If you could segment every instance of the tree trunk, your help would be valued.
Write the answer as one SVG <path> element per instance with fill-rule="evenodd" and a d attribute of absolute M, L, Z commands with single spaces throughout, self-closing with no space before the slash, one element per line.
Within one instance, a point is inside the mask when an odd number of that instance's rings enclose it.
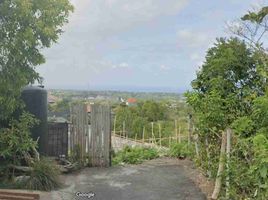
<path fill-rule="evenodd" d="M 217 175 L 215 183 L 214 192 L 213 190 L 212 199 L 214 200 L 218 199 L 218 196 L 220 192 L 222 183 L 222 176 L 224 169 L 224 158 L 225 154 L 226 140 L 226 134 L 223 130 L 222 135 L 222 139 L 220 155 L 219 164 Z"/>

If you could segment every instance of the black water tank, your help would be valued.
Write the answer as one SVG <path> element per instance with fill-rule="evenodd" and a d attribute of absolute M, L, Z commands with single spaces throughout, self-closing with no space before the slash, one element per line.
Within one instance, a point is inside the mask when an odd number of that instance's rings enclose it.
<path fill-rule="evenodd" d="M 31 131 L 32 133 L 32 138 L 36 141 L 39 137 L 38 144 L 39 148 L 38 148 L 41 155 L 46 155 L 47 143 L 47 137 L 48 133 L 47 128 L 47 113 L 48 109 L 47 98 L 47 91 L 41 86 L 28 86 L 23 89 L 22 94 L 22 99 L 24 102 L 26 106 L 26 111 L 30 112 L 32 114 L 39 120 L 39 124 L 34 127 Z"/>

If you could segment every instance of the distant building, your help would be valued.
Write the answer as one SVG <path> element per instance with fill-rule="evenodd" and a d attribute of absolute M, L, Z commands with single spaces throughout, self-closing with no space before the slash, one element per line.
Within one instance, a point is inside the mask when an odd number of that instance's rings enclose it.
<path fill-rule="evenodd" d="M 129 106 L 133 106 L 137 104 L 137 99 L 133 98 L 129 98 L 128 100 L 127 98 L 126 105 Z"/>
<path fill-rule="evenodd" d="M 51 104 L 55 104 L 61 100 L 60 98 L 55 96 L 50 93 L 48 95 L 48 103 Z"/>

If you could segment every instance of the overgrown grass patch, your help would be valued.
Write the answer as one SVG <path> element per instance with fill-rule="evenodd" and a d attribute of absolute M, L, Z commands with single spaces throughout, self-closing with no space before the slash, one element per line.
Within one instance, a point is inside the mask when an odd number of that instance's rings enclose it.
<path fill-rule="evenodd" d="M 187 157 L 192 157 L 193 153 L 193 149 L 192 146 L 187 146 L 189 145 L 185 142 L 181 143 L 173 143 L 170 148 L 168 154 L 170 157 L 174 157 L 178 158 L 183 159 Z"/>
<path fill-rule="evenodd" d="M 146 160 L 150 160 L 159 157 L 158 151 L 156 149 L 152 148 L 131 147 L 128 146 L 121 151 L 117 152 L 114 156 L 112 160 L 112 164 L 114 165 L 123 164 L 139 164 Z"/>
<path fill-rule="evenodd" d="M 59 179 L 60 171 L 57 165 L 51 161 L 50 161 L 46 159 L 39 160 L 41 161 L 35 162 L 32 166 L 33 170 L 29 173 L 28 178 L 23 181 L 19 184 L 19 188 L 26 189 L 35 190 L 50 191 L 58 188 L 62 185 L 61 184 Z"/>

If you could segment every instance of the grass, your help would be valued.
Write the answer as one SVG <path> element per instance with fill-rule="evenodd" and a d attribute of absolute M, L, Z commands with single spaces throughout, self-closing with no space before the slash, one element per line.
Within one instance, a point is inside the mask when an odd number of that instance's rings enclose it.
<path fill-rule="evenodd" d="M 60 171 L 58 167 L 52 162 L 46 159 L 43 159 L 38 162 L 35 162 L 32 167 L 33 167 L 33 171 L 29 174 L 29 179 L 20 183 L 19 186 L 22 189 L 39 190 L 46 191 L 50 191 L 59 188 L 61 185 L 59 178 Z"/>
<path fill-rule="evenodd" d="M 187 143 L 183 142 L 184 143 L 176 143 L 172 144 L 168 153 L 168 154 L 170 157 L 174 157 L 178 158 L 183 159 L 187 157 L 191 157 L 193 151 L 191 147 L 189 148 Z"/>
<path fill-rule="evenodd" d="M 156 149 L 152 148 L 148 148 L 134 147 L 132 148 L 127 146 L 122 150 L 115 154 L 115 155 L 112 160 L 112 164 L 114 165 L 123 164 L 139 164 L 146 160 L 150 160 L 159 157 L 159 155 Z"/>

